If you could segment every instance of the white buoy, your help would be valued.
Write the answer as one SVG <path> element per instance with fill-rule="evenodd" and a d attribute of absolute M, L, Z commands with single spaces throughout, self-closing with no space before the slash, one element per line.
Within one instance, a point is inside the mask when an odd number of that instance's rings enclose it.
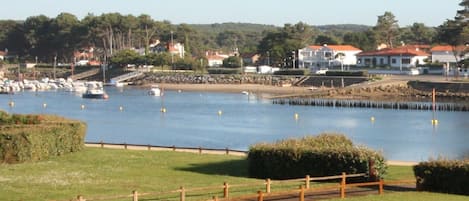
<path fill-rule="evenodd" d="M 46 108 L 47 106 L 47 104 L 45 103 L 43 103 L 43 108 Z"/>
<path fill-rule="evenodd" d="M 299 114 L 297 113 L 294 114 L 294 119 L 297 120 L 299 119 Z"/>
<path fill-rule="evenodd" d="M 432 125 L 438 125 L 438 120 L 436 119 L 432 119 Z"/>
<path fill-rule="evenodd" d="M 14 107 L 15 105 L 14 101 L 10 101 L 9 104 L 10 107 Z"/>
<path fill-rule="evenodd" d="M 369 119 L 373 122 L 375 121 L 375 117 L 373 116 Z"/>
<path fill-rule="evenodd" d="M 124 109 L 123 106 L 120 106 L 119 109 L 121 111 L 125 110 Z"/>
<path fill-rule="evenodd" d="M 224 113 L 220 110 L 219 109 L 218 114 L 219 116 L 223 114 Z"/>
<path fill-rule="evenodd" d="M 85 105 L 82 104 L 80 107 L 81 110 L 84 110 L 85 109 Z"/>
<path fill-rule="evenodd" d="M 166 111 L 167 111 L 165 107 L 163 107 L 159 110 L 161 111 L 159 112 L 166 113 Z"/>

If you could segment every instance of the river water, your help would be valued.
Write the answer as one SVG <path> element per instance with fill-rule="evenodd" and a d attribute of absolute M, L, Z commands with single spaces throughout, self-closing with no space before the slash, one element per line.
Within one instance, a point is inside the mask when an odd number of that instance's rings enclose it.
<path fill-rule="evenodd" d="M 88 126 L 86 141 L 159 145 L 164 146 L 180 146 L 248 150 L 250 145 L 261 142 L 272 142 L 280 139 L 318 134 L 322 132 L 336 132 L 345 134 L 357 144 L 382 151 L 388 160 L 420 161 L 440 157 L 455 159 L 469 154 L 469 112 L 436 112 L 437 126 L 432 125 L 431 120 L 433 115 L 431 111 L 401 110 L 357 108 L 342 108 L 278 105 L 272 104 L 270 100 L 263 99 L 261 94 L 190 92 L 166 91 L 164 97 L 147 96 L 147 90 L 129 87 L 121 88 L 108 87 L 106 90 L 110 98 L 106 100 L 83 99 L 80 95 L 64 91 L 20 92 L 13 95 L 0 95 L 0 109 L 12 113 L 48 113 L 85 121 Z M 162 107 L 166 107 L 167 113 L 159 112 Z M 8 106 L 9 101 L 14 101 L 15 107 Z"/>

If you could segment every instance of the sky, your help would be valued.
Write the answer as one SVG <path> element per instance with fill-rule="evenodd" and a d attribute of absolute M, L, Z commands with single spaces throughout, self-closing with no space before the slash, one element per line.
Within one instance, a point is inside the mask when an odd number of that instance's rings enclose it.
<path fill-rule="evenodd" d="M 104 13 L 118 12 L 124 15 L 131 14 L 135 16 L 142 14 L 149 14 L 155 21 L 167 20 L 174 24 L 186 23 L 191 24 L 208 24 L 230 22 L 252 23 L 282 26 L 287 23 L 294 24 L 301 22 L 311 25 L 348 24 L 376 25 L 377 17 L 388 11 L 394 14 L 400 27 L 409 26 L 416 22 L 423 23 L 428 26 L 440 26 L 445 20 L 454 18 L 457 10 L 463 8 L 458 5 L 463 0 L 0 0 L 0 19 L 24 20 L 28 17 L 42 14 L 52 18 L 63 12 L 71 13 L 81 19 L 90 13 L 96 15 L 100 15 Z"/>

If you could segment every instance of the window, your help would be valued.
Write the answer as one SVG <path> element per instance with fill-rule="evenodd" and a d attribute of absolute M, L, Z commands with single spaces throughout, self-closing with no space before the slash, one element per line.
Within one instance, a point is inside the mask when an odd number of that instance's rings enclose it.
<path fill-rule="evenodd" d="M 371 59 L 369 58 L 365 58 L 364 61 L 365 65 L 369 65 L 371 63 Z"/>
<path fill-rule="evenodd" d="M 396 64 L 396 59 L 394 58 L 391 60 L 392 64 Z"/>
<path fill-rule="evenodd" d="M 410 58 L 403 58 L 402 60 L 402 64 L 410 64 L 411 61 Z"/>
<path fill-rule="evenodd" d="M 380 58 L 380 62 L 379 63 L 380 65 L 384 64 L 384 59 L 382 58 Z"/>

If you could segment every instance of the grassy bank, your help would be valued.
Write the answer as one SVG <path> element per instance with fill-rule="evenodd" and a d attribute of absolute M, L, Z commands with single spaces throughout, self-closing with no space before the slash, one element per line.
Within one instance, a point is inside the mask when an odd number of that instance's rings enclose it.
<path fill-rule="evenodd" d="M 230 184 L 253 183 L 262 183 L 262 180 L 247 178 L 247 162 L 245 157 L 218 155 L 212 155 L 175 152 L 165 152 L 122 150 L 91 148 L 86 148 L 84 151 L 40 162 L 9 165 L 4 164 L 0 165 L 0 200 L 69 200 L 80 194 L 87 198 L 94 198 L 102 196 L 129 195 L 133 189 L 142 192 L 156 192 L 176 190 L 181 186 L 188 188 L 215 186 L 221 187 L 225 181 Z M 460 196 L 411 192 L 409 193 L 387 193 L 383 196 L 376 197 L 370 196 L 366 198 L 369 200 L 418 200 L 421 196 L 428 200 L 461 200 Z M 386 180 L 412 179 L 413 175 L 411 167 L 390 166 Z M 263 189 L 262 185 L 245 190 L 251 193 Z M 142 198 L 150 200 L 156 196 L 147 196 Z M 203 199 L 209 199 L 211 195 L 207 195 Z M 221 190 L 215 193 L 221 194 Z M 179 200 L 175 196 L 173 200 Z"/>

